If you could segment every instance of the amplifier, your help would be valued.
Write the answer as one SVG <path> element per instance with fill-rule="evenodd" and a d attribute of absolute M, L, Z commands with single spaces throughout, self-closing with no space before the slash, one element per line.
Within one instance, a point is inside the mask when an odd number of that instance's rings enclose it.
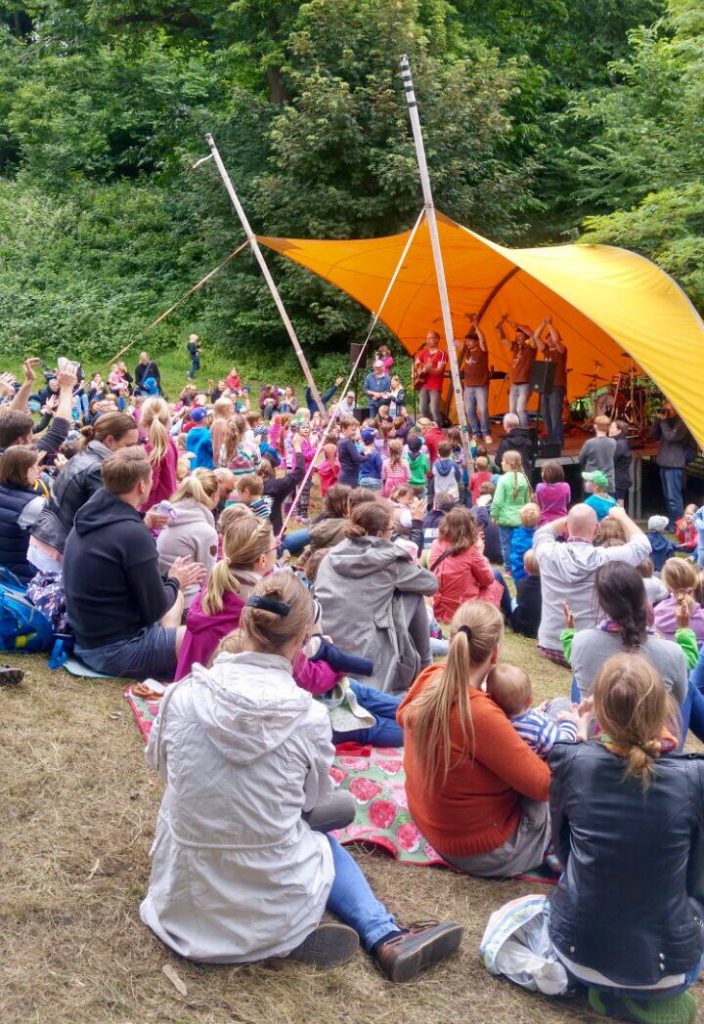
<path fill-rule="evenodd" d="M 529 385 L 531 393 L 538 393 L 542 395 L 550 395 L 552 391 L 555 373 L 555 363 L 548 361 L 540 361 L 532 363 Z"/>

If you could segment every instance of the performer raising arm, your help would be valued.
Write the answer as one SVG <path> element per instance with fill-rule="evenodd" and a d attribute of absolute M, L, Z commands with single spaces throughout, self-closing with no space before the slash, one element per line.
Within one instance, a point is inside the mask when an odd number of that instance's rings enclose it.
<path fill-rule="evenodd" d="M 563 423 L 563 411 L 566 383 L 566 371 L 567 351 L 559 332 L 553 324 L 551 316 L 546 316 L 535 333 L 535 341 L 545 360 L 554 363 L 555 369 L 551 394 L 541 396 L 541 412 L 544 422 L 548 440 L 563 447 L 564 440 Z"/>
<path fill-rule="evenodd" d="M 529 427 L 529 419 L 526 409 L 530 394 L 530 380 L 531 370 L 536 354 L 537 343 L 534 334 L 529 327 L 511 320 L 505 312 L 495 326 L 499 340 L 511 349 L 512 357 L 510 375 L 509 411 L 518 415 L 522 427 Z M 513 340 L 507 337 L 504 326 L 506 321 L 514 331 Z"/>
<path fill-rule="evenodd" d="M 486 443 L 492 442 L 488 411 L 488 394 L 489 376 L 488 353 L 486 339 L 478 323 L 477 313 L 471 313 L 469 317 L 471 325 L 465 339 L 467 350 L 463 370 L 464 398 L 467 417 L 474 437 L 478 439 L 483 435 Z"/>

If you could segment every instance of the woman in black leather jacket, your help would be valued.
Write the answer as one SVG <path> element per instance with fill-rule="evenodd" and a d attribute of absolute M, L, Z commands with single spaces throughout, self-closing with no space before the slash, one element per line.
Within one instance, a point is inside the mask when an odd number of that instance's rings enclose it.
<path fill-rule="evenodd" d="M 138 429 L 133 419 L 125 413 L 106 413 L 100 417 L 92 427 L 83 428 L 82 434 L 87 438 L 87 443 L 83 450 L 71 458 L 56 478 L 51 496 L 32 529 L 28 556 L 29 560 L 38 570 L 60 572 L 64 543 L 73 525 L 75 514 L 102 485 L 101 468 L 102 462 L 116 449 L 138 444 Z"/>
<path fill-rule="evenodd" d="M 601 731 L 599 738 L 586 743 L 555 746 L 549 758 L 552 773 L 551 804 L 553 843 L 564 870 L 550 903 L 549 933 L 560 959 L 573 977 L 589 987 L 590 1004 L 597 1013 L 647 1021 L 657 1006 L 658 1020 L 691 1021 L 697 1005 L 686 990 L 698 978 L 704 952 L 704 757 L 674 754 L 679 738 L 672 731 L 672 703 L 656 670 L 637 654 L 619 654 L 606 661 L 594 684 L 594 712 Z"/>

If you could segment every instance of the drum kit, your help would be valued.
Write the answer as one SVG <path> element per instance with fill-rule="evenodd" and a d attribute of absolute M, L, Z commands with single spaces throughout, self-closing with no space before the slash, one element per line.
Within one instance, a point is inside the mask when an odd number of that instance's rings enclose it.
<path fill-rule="evenodd" d="M 626 370 L 620 371 L 610 379 L 600 376 L 601 364 L 595 360 L 593 373 L 583 375 L 588 381 L 585 395 L 574 400 L 570 407 L 570 419 L 573 425 L 581 429 L 597 415 L 607 416 L 611 420 L 620 420 L 626 424 L 628 437 L 632 439 L 644 439 L 648 434 L 650 426 L 662 404 L 663 396 L 652 380 L 641 373 L 633 362 Z M 627 353 L 621 353 L 627 358 Z"/>

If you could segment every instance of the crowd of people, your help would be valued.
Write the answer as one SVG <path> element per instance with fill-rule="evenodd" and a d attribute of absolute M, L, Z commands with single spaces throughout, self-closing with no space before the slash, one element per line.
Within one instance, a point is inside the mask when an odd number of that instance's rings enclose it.
<path fill-rule="evenodd" d="M 348 960 L 360 942 L 390 981 L 404 981 L 458 949 L 463 927 L 453 922 L 400 925 L 372 891 L 361 869 L 330 833 L 354 820 L 355 799 L 334 789 L 330 773 L 336 743 L 350 740 L 403 749 L 408 807 L 421 832 L 455 870 L 478 877 L 508 877 L 552 863 L 562 872 L 550 902 L 549 935 L 572 982 L 586 986 L 595 1011 L 641 1020 L 691 1020 L 690 994 L 704 955 L 704 894 L 700 866 L 704 821 L 704 760 L 680 754 L 688 729 L 704 740 L 704 509 L 682 508 L 683 432 L 671 406 L 657 420 L 666 515 L 654 515 L 644 531 L 626 513 L 630 455 L 621 427 L 598 416 L 579 457 L 583 490 L 574 494 L 559 460 L 544 460 L 538 472 L 518 390 L 496 445 L 476 394 L 479 421 L 468 471 L 459 429 L 439 427 L 431 395 L 414 421 L 388 349 L 379 349 L 365 383 L 369 412 L 360 423 L 339 379 L 324 393 L 325 415 L 308 394 L 264 384 L 257 399 L 236 370 L 199 388 L 200 342 L 189 337 L 190 379 L 175 401 L 164 396 L 158 365 L 143 352 L 132 375 L 118 362 L 106 380 L 65 359 L 41 381 L 38 360 L 25 361 L 23 381 L 0 377 L 0 561 L 40 604 L 47 591 L 79 658 L 95 673 L 168 683 L 146 753 L 166 785 L 141 919 L 180 955 L 205 962 L 243 962 L 283 956 L 324 965 Z M 532 680 L 523 666 L 503 661 L 500 644 L 507 629 L 531 639 L 542 656 L 565 669 L 563 697 L 535 707 Z M 355 730 L 333 728 L 327 696 L 334 691 L 371 719 Z M 562 341 L 547 321 L 531 339 L 560 355 Z M 327 909 L 339 922 L 320 923 Z"/>

